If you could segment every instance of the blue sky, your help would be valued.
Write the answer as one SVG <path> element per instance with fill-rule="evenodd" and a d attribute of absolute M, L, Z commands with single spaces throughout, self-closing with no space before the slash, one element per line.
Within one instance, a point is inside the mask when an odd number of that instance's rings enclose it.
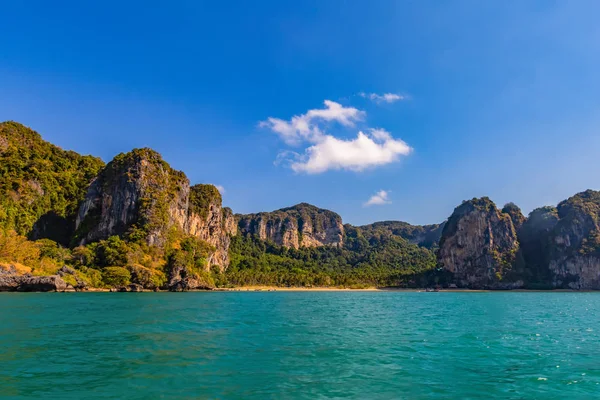
<path fill-rule="evenodd" d="M 600 85 L 600 3 L 593 1 L 331 1 L 208 2 L 192 1 L 150 2 L 3 1 L 0 31 L 0 120 L 15 120 L 28 125 L 61 147 L 99 156 L 108 161 L 119 152 L 147 146 L 157 149 L 172 166 L 185 172 L 193 183 L 214 183 L 224 186 L 224 203 L 241 213 L 273 210 L 305 201 L 340 213 L 346 222 L 361 224 L 381 220 L 401 220 L 420 224 L 442 222 L 462 200 L 487 195 L 499 205 L 514 200 L 526 213 L 538 206 L 555 203 L 585 188 L 600 189 L 599 161 Z M 390 102 L 369 96 L 389 93 L 403 97 Z M 338 106 L 337 112 L 324 106 L 325 99 Z"/>

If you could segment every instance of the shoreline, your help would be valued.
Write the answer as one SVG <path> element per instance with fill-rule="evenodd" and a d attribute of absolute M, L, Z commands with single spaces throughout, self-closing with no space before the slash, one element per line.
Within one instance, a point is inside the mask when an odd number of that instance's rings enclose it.
<path fill-rule="evenodd" d="M 462 288 L 440 289 L 437 291 L 427 290 L 427 288 L 410 288 L 388 287 L 351 288 L 333 287 L 288 287 L 266 286 L 241 286 L 243 287 L 225 288 L 217 288 L 210 290 L 197 289 L 185 291 L 186 292 L 204 292 L 208 293 L 215 292 L 398 292 L 417 293 L 421 292 L 434 293 L 470 293 L 515 292 L 552 292 L 577 293 L 600 292 L 597 290 L 554 289 L 509 289 L 505 290 L 485 289 L 472 289 Z M 117 291 L 105 288 L 90 288 L 86 290 L 65 290 L 54 293 L 159 293 L 178 293 L 167 290 L 156 290 L 144 289 L 141 291 Z M 42 291 L 23 292 L 13 291 L 3 291 L 6 293 L 45 293 Z"/>

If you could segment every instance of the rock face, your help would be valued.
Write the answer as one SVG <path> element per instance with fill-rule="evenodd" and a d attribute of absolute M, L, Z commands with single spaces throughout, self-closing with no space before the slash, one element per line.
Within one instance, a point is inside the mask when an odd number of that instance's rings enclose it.
<path fill-rule="evenodd" d="M 229 258 L 228 251 L 230 243 L 230 236 L 235 235 L 237 231 L 234 218 L 230 208 L 222 208 L 222 198 L 217 188 L 212 185 L 199 184 L 191 187 L 190 191 L 188 212 L 183 227 L 185 232 L 201 239 L 215 247 L 215 251 L 211 255 L 208 260 L 209 265 L 217 265 L 223 268 L 229 264 Z"/>
<path fill-rule="evenodd" d="M 341 217 L 332 211 L 321 209 L 306 203 L 302 203 L 295 206 L 271 212 L 245 215 L 237 215 L 239 232 L 245 235 L 257 235 L 260 239 L 272 242 L 278 245 L 297 249 L 301 247 L 334 246 L 342 246 L 343 242 L 344 230 Z"/>
<path fill-rule="evenodd" d="M 13 266 L 11 269 L 7 270 L 0 268 L 0 292 L 13 291 L 17 291 L 18 288 L 23 278 L 23 275 L 17 275 L 16 269 Z"/>
<path fill-rule="evenodd" d="M 575 289 L 600 289 L 600 192 L 588 190 L 559 203 L 556 210 L 556 219 L 552 218 L 546 229 L 547 235 L 542 236 L 541 241 L 545 246 L 541 247 L 536 255 L 542 262 L 547 262 L 551 277 L 551 283 L 553 287 L 561 287 Z"/>
<path fill-rule="evenodd" d="M 193 235 L 213 246 L 215 250 L 208 260 L 208 265 L 217 265 L 224 269 L 229 263 L 229 235 L 235 234 L 235 223 L 231 211 L 222 207 L 221 195 L 213 185 L 197 185 L 190 187 L 188 179 L 182 172 L 173 170 L 157 153 L 150 149 L 136 149 L 129 153 L 120 154 L 104 168 L 90 186 L 80 207 L 76 222 L 76 244 L 83 244 L 117 235 L 127 237 L 131 240 L 144 240 L 148 245 L 160 247 L 164 246 L 172 229 L 187 235 Z"/>
<path fill-rule="evenodd" d="M 25 276 L 22 280 L 17 290 L 25 292 L 30 292 L 37 291 L 35 292 L 59 291 L 63 291 L 67 288 L 67 284 L 60 276 L 56 275 L 49 276 Z"/>
<path fill-rule="evenodd" d="M 144 289 L 142 285 L 133 283 L 134 284 L 129 284 L 129 285 L 116 288 L 116 291 L 121 292 L 143 292 L 143 288 Z"/>
<path fill-rule="evenodd" d="M 535 209 L 529 215 L 522 225 L 518 232 L 518 236 L 523 265 L 523 276 L 525 280 L 531 287 L 538 288 L 549 288 L 553 287 L 552 282 L 553 278 L 549 268 L 550 256 L 552 245 L 553 247 L 551 236 L 555 227 L 559 220 L 557 208 L 548 206 Z"/>
<path fill-rule="evenodd" d="M 185 222 L 189 184 L 184 174 L 174 170 L 163 160 L 159 154 L 149 149 L 136 149 L 128 153 L 117 155 L 100 173 L 90 186 L 83 202 L 80 207 L 76 221 L 76 236 L 80 244 L 105 239 L 110 236 L 135 233 L 143 235 L 148 244 L 161 246 L 164 242 L 168 228 L 177 223 Z"/>
<path fill-rule="evenodd" d="M 0 291 L 10 291 L 33 292 L 64 291 L 67 287 L 66 283 L 59 275 L 43 276 L 21 275 L 17 274 L 15 269 L 13 268 L 8 270 L 0 269 Z"/>
<path fill-rule="evenodd" d="M 452 274 L 454 281 L 459 287 L 478 288 L 513 288 L 522 286 L 523 282 L 516 279 L 511 279 L 511 271 L 519 246 L 511 215 L 500 212 L 492 201 L 484 197 L 465 202 L 454 210 L 443 230 L 438 255 L 438 264 Z"/>

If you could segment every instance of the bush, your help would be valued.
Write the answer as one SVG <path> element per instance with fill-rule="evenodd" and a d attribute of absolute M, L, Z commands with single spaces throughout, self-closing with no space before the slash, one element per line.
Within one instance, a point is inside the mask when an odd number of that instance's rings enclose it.
<path fill-rule="evenodd" d="M 105 267 L 102 272 L 102 280 L 106 286 L 115 287 L 120 286 L 124 286 L 130 284 L 131 276 L 130 272 L 126 268 L 120 267 Z"/>
<path fill-rule="evenodd" d="M 137 264 L 133 264 L 128 266 L 127 268 L 131 274 L 131 282 L 136 283 L 141 285 L 145 288 L 149 288 L 151 289 L 163 287 L 166 283 L 166 277 L 164 272 L 155 269 L 147 268 L 141 265 Z"/>
<path fill-rule="evenodd" d="M 122 240 L 119 236 L 112 236 L 105 240 L 99 241 L 96 251 L 96 261 L 100 266 L 125 265 L 128 263 L 128 258 L 129 248 L 126 242 Z"/>
<path fill-rule="evenodd" d="M 98 270 L 93 268 L 83 267 L 79 267 L 78 271 L 78 275 L 89 287 L 96 288 L 104 286 L 102 273 Z"/>
<path fill-rule="evenodd" d="M 46 257 L 51 258 L 59 262 L 63 263 L 70 258 L 70 251 L 67 249 L 61 246 L 56 242 L 49 239 L 40 239 L 35 242 L 38 246 L 40 250 L 41 257 Z"/>

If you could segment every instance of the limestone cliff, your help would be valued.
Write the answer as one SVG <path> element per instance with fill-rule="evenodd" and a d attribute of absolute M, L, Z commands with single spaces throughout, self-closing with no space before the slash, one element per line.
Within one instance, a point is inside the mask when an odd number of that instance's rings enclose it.
<path fill-rule="evenodd" d="M 261 240 L 266 240 L 282 246 L 293 248 L 325 246 L 341 246 L 343 242 L 344 230 L 341 217 L 332 211 L 321 209 L 306 203 L 302 203 L 295 206 L 274 211 L 255 214 L 237 215 L 239 232 L 245 235 L 249 234 L 258 236 Z"/>
<path fill-rule="evenodd" d="M 107 238 L 113 235 L 123 236 L 131 240 L 144 240 L 149 246 L 164 247 L 170 232 L 175 231 L 194 236 L 212 245 L 215 249 L 208 259 L 207 268 L 214 264 L 224 268 L 229 264 L 228 250 L 229 244 L 229 235 L 235 233 L 232 213 L 222 208 L 221 195 L 213 185 L 195 185 L 190 188 L 188 178 L 181 172 L 173 169 L 152 149 L 136 149 L 128 153 L 120 154 L 104 168 L 90 186 L 77 215 L 75 244 L 83 244 Z"/>
<path fill-rule="evenodd" d="M 550 259 L 551 248 L 553 247 L 551 235 L 559 219 L 556 207 L 547 206 L 535 209 L 531 212 L 518 231 L 518 236 L 523 265 L 522 268 L 523 274 L 523 278 L 527 283 L 529 287 L 536 288 L 548 288 L 552 287 L 552 275 L 548 267 Z"/>
<path fill-rule="evenodd" d="M 183 227 L 184 231 L 205 241 L 216 248 L 213 254 L 209 257 L 208 264 L 221 266 L 224 269 L 229 263 L 229 256 L 228 252 L 230 241 L 230 236 L 236 234 L 236 227 L 234 218 L 230 208 L 222 208 L 222 200 L 221 195 L 216 187 L 212 185 L 199 184 L 191 187 L 189 199 L 189 206 L 186 219 Z"/>
<path fill-rule="evenodd" d="M 552 286 L 576 289 L 600 289 L 600 191 L 587 190 L 572 197 L 560 203 L 557 207 L 557 220 L 549 232 L 545 244 L 538 255 L 542 262 L 546 262 L 551 275 Z"/>
<path fill-rule="evenodd" d="M 143 236 L 148 245 L 163 246 L 168 230 L 171 226 L 183 226 L 187 215 L 187 203 L 189 196 L 189 182 L 183 173 L 172 169 L 159 154 L 150 149 L 145 148 L 118 155 L 104 168 L 90 186 L 80 207 L 76 222 L 76 239 L 81 244 L 106 238 L 113 235 Z"/>
<path fill-rule="evenodd" d="M 438 256 L 438 264 L 453 275 L 454 283 L 461 287 L 476 288 L 510 288 L 522 286 L 522 282 L 511 279 L 510 272 L 518 251 L 519 245 L 513 223 L 510 215 L 500 212 L 489 198 L 485 197 L 464 202 L 456 208 L 443 229 Z"/>

